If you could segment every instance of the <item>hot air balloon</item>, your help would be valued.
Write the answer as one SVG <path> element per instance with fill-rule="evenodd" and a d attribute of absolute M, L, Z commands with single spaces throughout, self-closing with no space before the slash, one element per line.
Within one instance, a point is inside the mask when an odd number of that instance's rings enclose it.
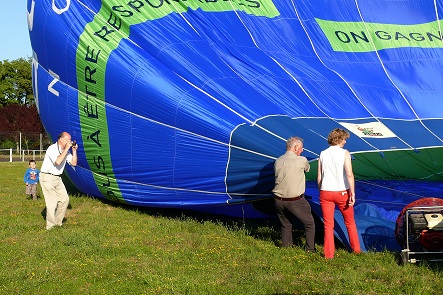
<path fill-rule="evenodd" d="M 274 185 L 273 162 L 285 149 L 285 140 L 294 135 L 302 137 L 311 168 L 307 176 L 307 190 L 314 213 L 321 217 L 316 182 L 316 167 L 319 153 L 327 147 L 326 136 L 335 127 L 346 128 L 352 134 L 345 147 L 352 153 L 357 189 L 356 219 L 364 250 L 399 249 L 394 233 L 395 221 L 403 207 L 418 198 L 431 197 L 441 198 L 443 190 L 443 132 L 442 75 L 443 45 L 441 31 L 442 1 L 401 1 L 367 0 L 358 1 L 288 0 L 87 0 L 28 0 L 28 24 L 33 53 L 33 87 L 38 111 L 47 132 L 53 138 L 62 131 L 68 131 L 80 145 L 78 167 L 66 169 L 76 188 L 89 195 L 137 206 L 210 210 L 228 215 L 260 216 L 273 201 L 271 191 Z M 346 244 L 348 239 L 339 213 L 335 235 Z"/>

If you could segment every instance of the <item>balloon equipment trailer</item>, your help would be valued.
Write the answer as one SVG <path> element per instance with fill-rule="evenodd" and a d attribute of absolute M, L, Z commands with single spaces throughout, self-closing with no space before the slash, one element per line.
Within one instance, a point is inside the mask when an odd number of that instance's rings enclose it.
<path fill-rule="evenodd" d="M 406 210 L 405 215 L 406 238 L 405 245 L 406 248 L 401 251 L 401 258 L 403 263 L 416 263 L 424 260 L 429 261 L 443 261 L 443 206 L 432 206 L 430 207 L 411 207 Z"/>

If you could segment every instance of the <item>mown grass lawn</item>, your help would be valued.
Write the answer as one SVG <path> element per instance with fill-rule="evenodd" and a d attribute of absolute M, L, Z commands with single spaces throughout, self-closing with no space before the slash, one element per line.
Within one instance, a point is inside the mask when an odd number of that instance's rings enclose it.
<path fill-rule="evenodd" d="M 0 227 L 0 294 L 363 294 L 443 294 L 443 265 L 429 263 L 400 265 L 397 253 L 383 252 L 354 255 L 343 249 L 338 249 L 336 260 L 325 260 L 322 256 L 322 245 L 318 245 L 319 253 L 312 254 L 304 252 L 301 247 L 283 249 L 278 247 L 279 234 L 275 220 L 239 220 L 174 210 L 136 208 L 106 203 L 72 191 L 71 201 L 63 228 L 45 231 L 44 206 L 42 195 L 36 202 L 26 198 L 24 194 L 23 174 L 27 167 L 27 162 L 4 163 L 0 164 Z"/>

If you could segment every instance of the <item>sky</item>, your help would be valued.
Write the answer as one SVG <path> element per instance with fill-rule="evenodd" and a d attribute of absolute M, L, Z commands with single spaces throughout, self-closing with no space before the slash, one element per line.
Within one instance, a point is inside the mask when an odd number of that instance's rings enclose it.
<path fill-rule="evenodd" d="M 0 38 L 1 42 L 0 49 L 0 61 L 8 60 L 11 61 L 22 58 L 32 57 L 32 51 L 29 38 L 29 34 L 27 22 L 27 4 L 28 0 L 0 0 L 1 5 L 0 14 Z"/>

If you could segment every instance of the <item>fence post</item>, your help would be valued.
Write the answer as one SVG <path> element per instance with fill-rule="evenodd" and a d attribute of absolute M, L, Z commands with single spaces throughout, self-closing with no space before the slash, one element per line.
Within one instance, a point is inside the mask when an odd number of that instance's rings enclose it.
<path fill-rule="evenodd" d="M 9 162 L 12 162 L 12 148 L 10 148 L 10 158 Z"/>

